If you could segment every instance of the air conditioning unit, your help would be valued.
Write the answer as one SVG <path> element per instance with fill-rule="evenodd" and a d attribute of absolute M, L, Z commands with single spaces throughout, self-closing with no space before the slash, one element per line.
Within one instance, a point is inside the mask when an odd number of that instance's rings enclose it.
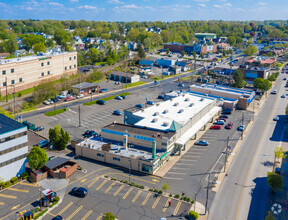
<path fill-rule="evenodd" d="M 158 120 L 159 119 L 155 118 L 151 121 L 154 123 L 158 121 Z"/>
<path fill-rule="evenodd" d="M 180 104 L 177 102 L 173 104 L 175 105 L 173 106 L 178 106 Z"/>
<path fill-rule="evenodd" d="M 168 122 L 164 122 L 163 125 L 164 126 L 166 127 L 170 124 Z"/>
<path fill-rule="evenodd" d="M 177 112 L 180 113 L 184 112 L 184 109 L 181 109 Z"/>
<path fill-rule="evenodd" d="M 168 110 L 164 110 L 163 113 L 164 114 L 168 113 L 170 111 Z"/>
<path fill-rule="evenodd" d="M 194 106 L 194 103 L 190 103 L 189 106 L 190 107 Z"/>
<path fill-rule="evenodd" d="M 159 115 L 159 112 L 156 112 L 152 115 L 155 116 Z"/>

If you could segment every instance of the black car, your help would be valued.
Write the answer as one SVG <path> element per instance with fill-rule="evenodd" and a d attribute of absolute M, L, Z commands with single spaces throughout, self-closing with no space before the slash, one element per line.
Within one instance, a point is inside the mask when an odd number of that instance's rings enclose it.
<path fill-rule="evenodd" d="M 87 195 L 88 191 L 86 188 L 82 187 L 75 187 L 71 190 L 71 194 L 79 197 L 85 197 Z"/>
<path fill-rule="evenodd" d="M 59 215 L 55 216 L 52 220 L 63 220 L 63 217 Z"/>
<path fill-rule="evenodd" d="M 158 95 L 158 99 L 164 99 L 166 98 L 162 95 Z"/>
<path fill-rule="evenodd" d="M 44 130 L 44 126 L 40 126 L 36 128 L 35 127 L 34 131 L 37 132 Z"/>
<path fill-rule="evenodd" d="M 105 101 L 103 100 L 97 100 L 96 103 L 100 105 L 105 105 Z"/>
<path fill-rule="evenodd" d="M 59 101 L 59 99 L 57 98 L 51 98 L 51 99 L 54 103 Z"/>

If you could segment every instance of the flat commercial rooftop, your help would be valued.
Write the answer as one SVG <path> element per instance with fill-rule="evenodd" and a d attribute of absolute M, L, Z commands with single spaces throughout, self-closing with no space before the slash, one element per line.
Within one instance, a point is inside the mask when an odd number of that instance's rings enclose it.
<path fill-rule="evenodd" d="M 144 127 L 157 130 L 168 131 L 170 130 L 171 125 L 175 127 L 175 126 L 184 125 L 204 108 L 210 104 L 215 101 L 215 99 L 201 95 L 195 95 L 187 93 L 182 93 L 181 95 L 170 100 L 162 102 L 157 103 L 150 107 L 134 112 L 133 115 L 138 116 L 144 118 L 133 125 L 135 126 Z"/>
<path fill-rule="evenodd" d="M 0 114 L 0 135 L 5 133 L 20 129 L 20 128 L 27 127 L 21 123 L 18 122 L 2 114 Z"/>
<path fill-rule="evenodd" d="M 103 141 L 103 138 L 99 137 L 94 137 L 79 143 L 80 146 L 85 147 L 92 149 L 98 150 L 102 150 L 102 146 L 105 144 L 110 144 L 111 148 L 108 152 L 116 155 L 138 159 L 147 160 L 153 160 L 152 157 L 152 153 L 146 151 L 136 150 L 138 149 L 127 148 L 127 149 L 121 145 L 111 143 Z M 161 157 L 165 152 L 161 153 L 156 153 L 156 159 Z"/>

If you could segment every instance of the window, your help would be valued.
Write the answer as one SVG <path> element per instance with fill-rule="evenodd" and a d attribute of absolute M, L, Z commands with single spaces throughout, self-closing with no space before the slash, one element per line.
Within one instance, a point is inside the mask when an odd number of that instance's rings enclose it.
<path fill-rule="evenodd" d="M 65 67 L 65 70 L 67 70 L 67 67 Z"/>
<path fill-rule="evenodd" d="M 142 164 L 142 171 L 145 172 L 151 173 L 152 171 L 152 166 L 146 164 Z"/>
<path fill-rule="evenodd" d="M 7 86 L 6 85 L 6 82 L 3 82 L 3 87 Z"/>
<path fill-rule="evenodd" d="M 15 82 L 15 80 L 11 80 L 11 84 L 14 84 Z"/>
<path fill-rule="evenodd" d="M 69 57 L 69 60 L 72 60 L 72 57 Z"/>
<path fill-rule="evenodd" d="M 71 65 L 70 68 L 71 70 Z"/>
<path fill-rule="evenodd" d="M 3 70 L 2 73 L 2 75 L 5 75 L 6 74 L 6 70 Z"/>
<path fill-rule="evenodd" d="M 74 68 L 76 68 L 76 64 L 74 64 Z"/>
<path fill-rule="evenodd" d="M 48 60 L 47 65 L 50 65 L 50 62 Z"/>
<path fill-rule="evenodd" d="M 49 72 L 48 70 L 47 75 L 50 75 L 50 71 Z"/>
<path fill-rule="evenodd" d="M 76 56 L 74 56 L 74 59 L 76 59 Z"/>
<path fill-rule="evenodd" d="M 100 157 L 104 157 L 104 155 L 103 154 L 97 153 L 97 156 Z"/>
<path fill-rule="evenodd" d="M 19 78 L 19 82 L 22 82 L 22 78 Z"/>
<path fill-rule="evenodd" d="M 44 63 L 41 63 L 41 66 L 44 66 Z"/>
<path fill-rule="evenodd" d="M 14 69 L 11 69 L 11 73 L 14 73 Z"/>
<path fill-rule="evenodd" d="M 120 158 L 114 157 L 113 156 L 113 160 L 118 161 L 120 161 Z"/>
<path fill-rule="evenodd" d="M 42 71 L 41 76 L 44 76 L 44 72 L 43 73 Z"/>

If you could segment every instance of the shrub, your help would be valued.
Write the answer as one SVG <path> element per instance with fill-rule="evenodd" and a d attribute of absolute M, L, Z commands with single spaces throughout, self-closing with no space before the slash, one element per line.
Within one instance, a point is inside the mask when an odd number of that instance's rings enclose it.
<path fill-rule="evenodd" d="M 35 213 L 36 212 L 40 211 L 40 208 L 36 207 L 35 209 Z"/>
<path fill-rule="evenodd" d="M 145 188 L 142 184 L 140 187 L 140 189 L 144 189 Z"/>
<path fill-rule="evenodd" d="M 163 192 L 164 191 L 160 190 L 159 189 L 158 194 L 162 195 L 160 194 L 163 194 Z"/>
<path fill-rule="evenodd" d="M 36 214 L 35 219 L 37 219 L 43 215 L 44 213 L 48 211 L 48 209 L 46 209 L 42 211 L 37 215 Z"/>
<path fill-rule="evenodd" d="M 153 189 L 151 188 L 147 191 L 152 191 L 153 193 Z"/>
<path fill-rule="evenodd" d="M 187 198 L 186 201 L 189 202 L 192 200 L 189 198 Z"/>
<path fill-rule="evenodd" d="M 27 179 L 29 177 L 29 173 L 27 172 L 22 173 L 20 176 L 22 179 Z"/>
<path fill-rule="evenodd" d="M 111 180 L 116 181 L 117 179 L 113 177 L 112 176 Z"/>
<path fill-rule="evenodd" d="M 189 213 L 189 217 L 193 218 L 194 219 L 198 219 L 199 218 L 199 214 L 198 213 L 194 211 L 190 211 Z"/>
<path fill-rule="evenodd" d="M 13 185 L 14 184 L 18 183 L 18 178 L 16 177 L 12 177 L 10 181 Z"/>
<path fill-rule="evenodd" d="M 179 194 L 177 194 L 173 197 L 179 199 L 180 198 Z"/>
<path fill-rule="evenodd" d="M 193 200 L 190 202 L 193 204 L 196 202 Z"/>
<path fill-rule="evenodd" d="M 128 184 L 128 181 L 124 181 L 125 184 Z"/>
<path fill-rule="evenodd" d="M 107 174 L 106 176 L 103 177 L 108 178 Z"/>
<path fill-rule="evenodd" d="M 172 197 L 172 194 L 170 192 L 169 197 Z"/>
<path fill-rule="evenodd" d="M 4 189 L 5 187 L 5 182 L 0 182 L 0 190 L 1 188 Z"/>
<path fill-rule="evenodd" d="M 6 181 L 5 184 L 5 188 L 12 186 L 12 183 L 10 181 Z"/>
<path fill-rule="evenodd" d="M 180 200 L 184 200 L 184 197 L 181 197 Z"/>

